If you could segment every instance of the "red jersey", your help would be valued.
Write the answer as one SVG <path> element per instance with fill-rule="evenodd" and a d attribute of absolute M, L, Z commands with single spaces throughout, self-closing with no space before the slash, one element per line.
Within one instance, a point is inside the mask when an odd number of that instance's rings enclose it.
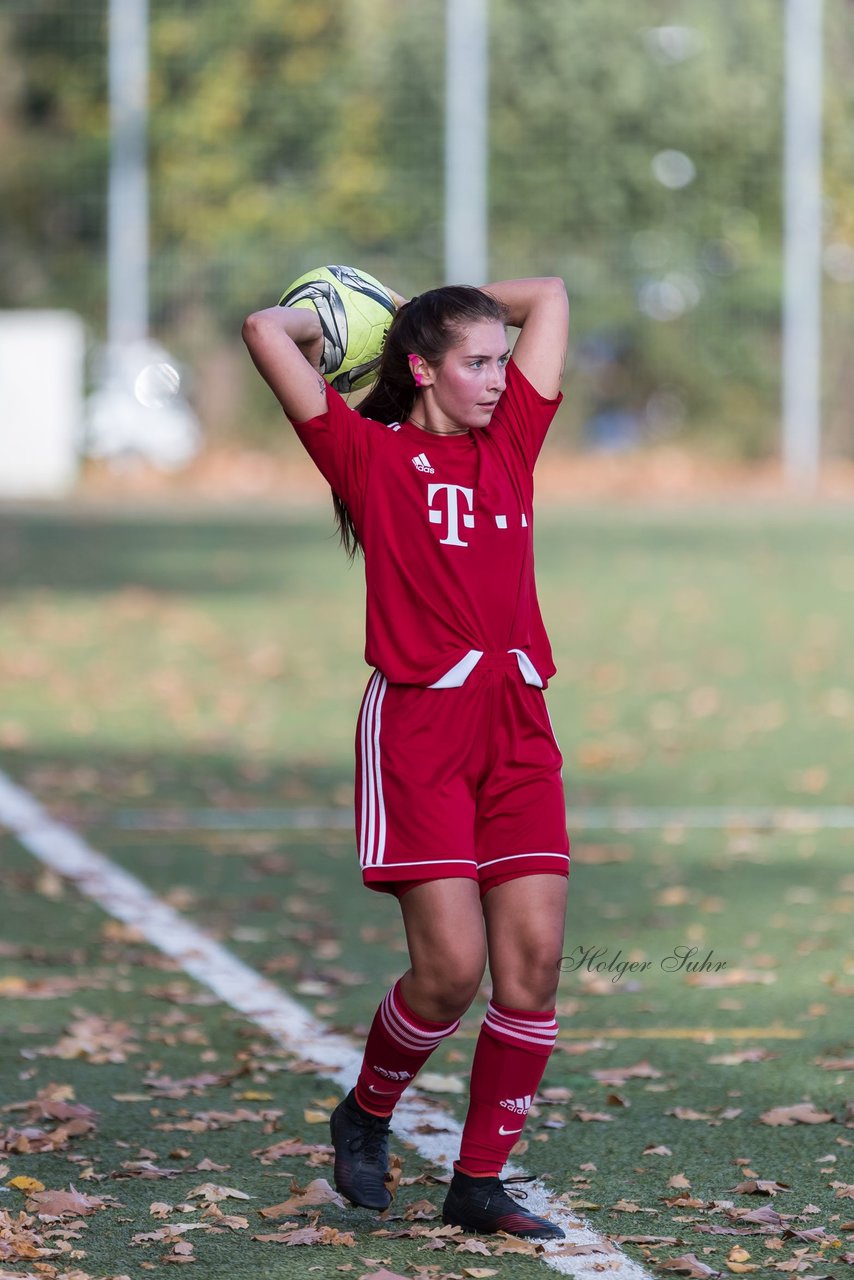
<path fill-rule="evenodd" d="M 450 437 L 427 431 L 410 422 L 387 425 L 359 415 L 333 388 L 326 389 L 327 411 L 293 427 L 321 473 L 348 507 L 365 554 L 366 596 L 366 661 L 392 683 L 432 687 L 460 686 L 484 653 L 515 652 L 525 682 L 545 688 L 555 669 L 536 594 L 533 545 L 533 468 L 562 395 L 549 400 L 538 393 L 511 359 L 506 368 L 506 385 L 488 426 Z"/>

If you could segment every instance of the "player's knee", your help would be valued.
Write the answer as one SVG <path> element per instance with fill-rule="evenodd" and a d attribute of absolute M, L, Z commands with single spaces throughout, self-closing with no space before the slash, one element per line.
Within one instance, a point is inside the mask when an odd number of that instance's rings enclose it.
<path fill-rule="evenodd" d="M 462 955 L 455 960 L 445 955 L 440 966 L 415 969 L 412 974 L 418 991 L 419 1003 L 421 1010 L 431 1009 L 423 1015 L 439 1022 L 452 1021 L 464 1014 L 478 993 L 483 977 L 486 959 L 470 955 Z"/>
<path fill-rule="evenodd" d="M 545 1011 L 554 1007 L 560 975 L 560 955 L 548 948 L 528 953 L 521 963 L 504 972 L 496 987 L 495 997 L 499 1003 L 511 1008 Z"/>

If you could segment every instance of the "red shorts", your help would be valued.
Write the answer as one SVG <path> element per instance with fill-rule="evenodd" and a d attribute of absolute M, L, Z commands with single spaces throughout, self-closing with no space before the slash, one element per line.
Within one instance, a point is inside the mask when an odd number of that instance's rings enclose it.
<path fill-rule="evenodd" d="M 364 883 L 370 888 L 395 892 L 396 883 L 455 877 L 479 880 L 481 891 L 514 876 L 549 872 L 567 876 L 570 862 L 561 767 L 563 760 L 551 726 L 543 690 L 525 683 L 513 653 L 484 654 L 461 687 L 435 689 L 390 683 L 378 670 L 370 677 L 360 708 L 356 734 L 356 833 Z"/>

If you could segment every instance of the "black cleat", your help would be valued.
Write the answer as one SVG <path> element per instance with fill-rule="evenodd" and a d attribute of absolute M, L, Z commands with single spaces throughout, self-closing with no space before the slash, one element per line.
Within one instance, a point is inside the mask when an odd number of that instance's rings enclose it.
<path fill-rule="evenodd" d="M 561 1228 L 524 1208 L 510 1195 L 499 1177 L 472 1177 L 455 1170 L 443 1207 L 443 1222 L 448 1225 L 457 1225 L 467 1230 L 487 1234 L 502 1232 L 522 1238 L 535 1240 L 564 1239 L 566 1235 Z M 507 1179 L 507 1182 L 532 1181 L 532 1178 Z"/>
<path fill-rule="evenodd" d="M 354 1205 L 382 1211 L 390 1205 L 392 1197 L 385 1182 L 388 1170 L 389 1119 L 372 1115 L 359 1107 L 355 1100 L 355 1089 L 336 1107 L 330 1118 L 331 1139 L 335 1150 L 334 1179 L 336 1189 Z"/>

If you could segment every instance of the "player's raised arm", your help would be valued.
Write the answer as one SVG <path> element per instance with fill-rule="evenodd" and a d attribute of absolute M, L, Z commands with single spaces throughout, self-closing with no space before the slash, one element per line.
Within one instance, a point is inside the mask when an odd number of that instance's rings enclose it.
<path fill-rule="evenodd" d="M 323 346 L 321 323 L 314 308 L 273 306 L 249 315 L 243 323 L 242 336 L 254 363 L 292 421 L 304 421 L 326 412 L 326 384 L 318 369 Z"/>
<path fill-rule="evenodd" d="M 554 398 L 558 393 L 565 365 L 568 339 L 569 305 L 564 281 L 557 277 L 544 277 L 503 281 L 483 286 L 484 290 L 499 299 L 508 309 L 507 323 L 522 330 L 513 350 L 513 360 L 536 390 L 545 397 Z"/>

